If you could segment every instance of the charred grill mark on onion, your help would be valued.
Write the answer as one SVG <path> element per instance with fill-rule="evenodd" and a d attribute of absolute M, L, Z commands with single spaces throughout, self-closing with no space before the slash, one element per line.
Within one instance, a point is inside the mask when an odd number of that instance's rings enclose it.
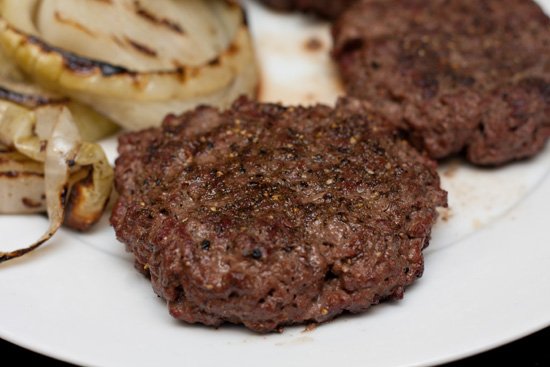
<path fill-rule="evenodd" d="M 48 44 L 36 36 L 26 36 L 28 42 L 37 46 L 43 51 L 47 53 L 56 53 L 62 56 L 64 64 L 67 68 L 75 72 L 87 74 L 91 74 L 99 71 L 103 76 L 108 77 L 122 74 L 135 75 L 138 73 L 129 70 L 121 66 L 110 64 L 102 61 L 86 58 L 60 48 Z M 23 34 L 12 28 L 15 31 L 21 35 Z"/>
<path fill-rule="evenodd" d="M 67 18 L 64 17 L 60 12 L 56 11 L 54 14 L 55 20 L 59 22 L 68 26 L 72 27 L 77 30 L 85 33 L 93 37 L 97 36 L 96 35 L 95 33 L 80 23 L 78 21 Z"/>
<path fill-rule="evenodd" d="M 37 107 L 50 104 L 61 104 L 69 102 L 69 99 L 64 97 L 56 98 L 51 98 L 41 95 L 20 93 L 10 89 L 5 88 L 0 85 L 0 99 L 11 101 L 15 103 L 29 107 Z"/>
<path fill-rule="evenodd" d="M 0 177 L 8 178 L 9 179 L 13 178 L 14 179 L 18 179 L 24 177 L 39 177 L 43 178 L 44 174 L 43 173 L 33 172 L 26 172 L 12 171 L 9 171 L 5 172 L 0 172 Z"/>
<path fill-rule="evenodd" d="M 130 46 L 139 52 L 147 56 L 155 57 L 159 54 L 156 51 L 149 47 L 132 39 L 126 36 L 126 40 Z"/>
<path fill-rule="evenodd" d="M 184 34 L 185 32 L 181 26 L 177 22 L 164 18 L 159 18 L 152 13 L 144 7 L 142 6 L 140 2 L 136 0 L 134 4 L 136 14 L 150 22 L 167 27 L 173 31 L 180 34 Z"/>
<path fill-rule="evenodd" d="M 42 239 L 30 246 L 26 248 L 13 251 L 9 252 L 0 252 L 0 264 L 9 260 L 12 260 L 21 257 L 26 254 L 31 252 L 39 247 L 50 239 L 55 233 L 55 231 L 47 233 Z"/>
<path fill-rule="evenodd" d="M 41 202 L 37 202 L 30 198 L 25 197 L 21 199 L 23 205 L 31 209 L 35 209 L 39 208 L 43 206 L 43 203 Z"/>
<path fill-rule="evenodd" d="M 56 53 L 62 56 L 64 61 L 64 65 L 71 70 L 79 73 L 92 74 L 98 70 L 103 76 L 107 77 L 125 74 L 132 76 L 137 76 L 140 74 L 158 74 L 162 75 L 175 74 L 185 74 L 185 66 L 180 65 L 176 70 L 162 70 L 145 73 L 139 73 L 118 65 L 109 64 L 109 63 L 84 57 L 57 47 L 50 45 L 39 38 L 35 36 L 26 36 L 11 26 L 11 30 L 23 36 L 27 37 L 28 42 L 37 46 L 43 51 L 49 53 Z M 206 63 L 208 66 L 215 67 L 221 66 L 225 58 L 231 57 L 240 52 L 240 48 L 238 43 L 235 41 L 229 45 L 225 51 Z M 137 50 L 150 56 L 156 56 L 156 51 L 150 49 L 134 40 L 127 38 L 127 43 Z M 111 38 L 116 42 L 122 44 L 122 41 L 115 37 Z M 197 75 L 201 68 L 188 68 L 197 71 L 195 75 Z"/>

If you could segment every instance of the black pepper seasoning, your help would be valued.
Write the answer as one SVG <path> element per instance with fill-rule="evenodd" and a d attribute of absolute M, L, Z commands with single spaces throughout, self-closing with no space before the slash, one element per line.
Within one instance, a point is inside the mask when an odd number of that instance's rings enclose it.
<path fill-rule="evenodd" d="M 204 250 L 208 250 L 210 248 L 211 242 L 208 240 L 206 239 L 201 242 L 201 248 Z"/>
<path fill-rule="evenodd" d="M 261 259 L 262 257 L 262 252 L 259 248 L 255 248 L 252 252 L 252 257 L 257 260 Z"/>

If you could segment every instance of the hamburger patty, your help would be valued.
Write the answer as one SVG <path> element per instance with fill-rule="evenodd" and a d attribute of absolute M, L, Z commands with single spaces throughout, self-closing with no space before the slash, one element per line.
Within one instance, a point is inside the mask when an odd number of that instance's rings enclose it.
<path fill-rule="evenodd" d="M 423 274 L 422 249 L 427 246 L 438 206 L 446 206 L 446 193 L 440 188 L 434 162 L 420 154 L 394 132 L 390 124 L 370 113 L 357 101 L 341 100 L 335 109 L 320 105 L 308 108 L 262 104 L 241 99 L 225 112 L 203 107 L 178 117 L 168 116 L 160 128 L 122 135 L 119 142 L 119 157 L 116 163 L 116 187 L 120 195 L 111 217 L 117 236 L 135 256 L 137 269 L 150 276 L 154 290 L 166 300 L 171 314 L 182 321 L 217 326 L 224 322 L 241 323 L 254 331 L 267 332 L 289 324 L 326 321 L 345 311 L 360 312 L 382 300 L 402 298 L 405 287 Z"/>
<path fill-rule="evenodd" d="M 462 151 L 473 164 L 496 165 L 532 156 L 542 149 L 550 135 L 550 20 L 536 4 L 529 0 L 512 0 L 504 2 L 500 0 L 363 0 L 353 6 L 338 19 L 333 28 L 335 45 L 333 52 L 348 92 L 352 96 L 367 100 L 377 110 L 409 133 L 411 142 L 437 160 Z"/>
<path fill-rule="evenodd" d="M 315 14 L 324 18 L 333 19 L 339 15 L 347 8 L 358 0 L 259 0 L 263 3 L 275 9 L 285 11 L 294 10 L 298 10 L 309 13 Z"/>

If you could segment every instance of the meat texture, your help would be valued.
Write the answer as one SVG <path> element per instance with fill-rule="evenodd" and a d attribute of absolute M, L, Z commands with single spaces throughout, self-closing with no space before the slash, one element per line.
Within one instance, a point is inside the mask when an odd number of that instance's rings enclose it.
<path fill-rule="evenodd" d="M 119 156 L 116 163 L 116 187 L 120 195 L 111 217 L 117 236 L 135 256 L 137 269 L 150 276 L 155 292 L 167 301 L 170 313 L 184 322 L 218 326 L 224 322 L 242 324 L 257 332 L 269 332 L 290 324 L 326 321 L 345 311 L 360 312 L 383 300 L 402 298 L 405 287 L 423 274 L 422 250 L 427 246 L 437 214 L 436 207 L 446 205 L 446 193 L 440 188 L 434 162 L 420 154 L 396 133 L 394 127 L 355 100 L 341 100 L 335 109 L 320 105 L 307 108 L 262 104 L 241 99 L 224 113 L 206 106 L 178 117 L 169 115 L 161 128 L 123 135 L 120 139 Z"/>
<path fill-rule="evenodd" d="M 373 108 L 387 117 L 409 134 L 410 141 L 437 159 L 463 152 L 471 162 L 482 165 L 496 165 L 532 156 L 541 150 L 550 136 L 550 20 L 539 7 L 531 0 L 395 0 L 364 0 L 357 3 L 342 15 L 333 27 L 334 54 L 349 95 L 369 101 Z"/>

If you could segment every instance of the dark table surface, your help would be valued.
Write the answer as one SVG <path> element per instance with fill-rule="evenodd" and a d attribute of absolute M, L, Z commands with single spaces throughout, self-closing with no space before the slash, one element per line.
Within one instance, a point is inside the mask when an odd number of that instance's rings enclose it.
<path fill-rule="evenodd" d="M 496 364 L 501 366 L 506 365 L 528 367 L 543 367 L 550 366 L 550 327 L 529 336 L 496 349 L 471 357 L 445 365 L 445 367 L 455 367 L 476 365 L 487 366 Z M 43 364 L 59 366 L 70 366 L 69 364 L 54 360 L 19 347 L 0 339 L 0 354 L 3 361 L 16 361 L 16 365 L 37 364 Z"/>

